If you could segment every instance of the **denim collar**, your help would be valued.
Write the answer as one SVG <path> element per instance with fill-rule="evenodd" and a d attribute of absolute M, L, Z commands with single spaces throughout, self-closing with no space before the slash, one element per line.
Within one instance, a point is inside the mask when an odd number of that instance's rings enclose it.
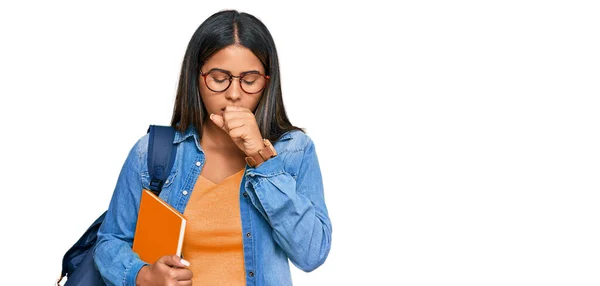
<path fill-rule="evenodd" d="M 186 140 L 190 137 L 193 137 L 194 139 L 195 144 L 199 151 L 203 151 L 200 145 L 200 137 L 196 130 L 194 126 L 190 125 L 185 132 L 181 132 L 177 130 L 175 132 L 174 141 L 173 139 L 173 144 L 178 144 Z"/>

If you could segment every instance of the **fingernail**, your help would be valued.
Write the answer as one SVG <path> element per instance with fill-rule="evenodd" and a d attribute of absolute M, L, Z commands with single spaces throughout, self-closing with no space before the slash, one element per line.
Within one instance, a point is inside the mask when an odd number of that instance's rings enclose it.
<path fill-rule="evenodd" d="M 213 115 L 215 114 L 211 113 L 210 116 L 211 121 L 213 119 Z"/>
<path fill-rule="evenodd" d="M 183 259 L 181 259 L 181 263 L 186 266 L 190 266 L 190 263 L 187 261 Z"/>

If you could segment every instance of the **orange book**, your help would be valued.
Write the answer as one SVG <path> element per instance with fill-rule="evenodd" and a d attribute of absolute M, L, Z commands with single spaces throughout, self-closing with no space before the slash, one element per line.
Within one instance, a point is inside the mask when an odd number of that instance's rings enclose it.
<path fill-rule="evenodd" d="M 185 216 L 161 199 L 148 190 L 144 189 L 142 195 L 132 249 L 139 255 L 142 260 L 153 265 L 161 256 L 175 254 L 181 256 L 186 220 Z"/>

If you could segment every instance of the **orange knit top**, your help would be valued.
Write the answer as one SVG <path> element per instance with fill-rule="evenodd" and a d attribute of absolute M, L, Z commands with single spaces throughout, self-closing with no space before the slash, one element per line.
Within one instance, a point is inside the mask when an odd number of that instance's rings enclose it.
<path fill-rule="evenodd" d="M 235 174 L 228 177 L 219 184 L 214 183 L 200 175 L 198 178 L 184 213 L 187 218 L 187 222 L 182 251 L 183 258 L 190 262 L 190 269 L 193 273 L 193 285 L 246 285 L 245 276 L 241 222 L 239 202 L 239 193 L 241 180 L 244 173 L 244 168 Z"/>

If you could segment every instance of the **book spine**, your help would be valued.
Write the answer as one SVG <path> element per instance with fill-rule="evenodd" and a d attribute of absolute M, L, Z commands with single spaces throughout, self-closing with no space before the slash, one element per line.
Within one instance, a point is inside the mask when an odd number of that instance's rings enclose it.
<path fill-rule="evenodd" d="M 184 236 L 186 225 L 186 220 L 182 218 L 180 231 L 178 245 L 177 250 L 177 254 L 180 258 L 181 256 L 182 248 Z"/>

